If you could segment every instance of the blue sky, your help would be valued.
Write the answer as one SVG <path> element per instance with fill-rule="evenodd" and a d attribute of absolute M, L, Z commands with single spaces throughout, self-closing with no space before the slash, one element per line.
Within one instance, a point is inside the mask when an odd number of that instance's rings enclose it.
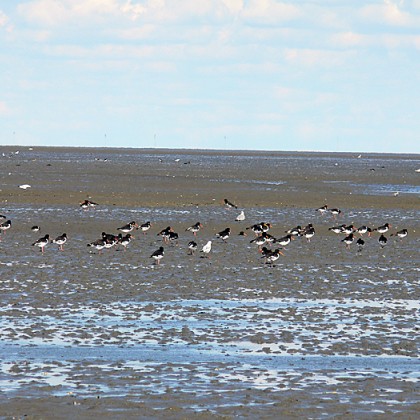
<path fill-rule="evenodd" d="M 335 0 L 282 1 L 268 0 L 44 0 L 20 1 L 0 0 L 0 144 L 25 145 L 153 147 L 223 149 L 354 151 L 420 153 L 420 0 Z"/>

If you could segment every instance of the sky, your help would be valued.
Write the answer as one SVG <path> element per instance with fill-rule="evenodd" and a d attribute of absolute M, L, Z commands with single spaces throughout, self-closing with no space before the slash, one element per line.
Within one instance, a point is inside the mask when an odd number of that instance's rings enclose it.
<path fill-rule="evenodd" d="M 0 0 L 0 145 L 168 148 L 298 151 L 333 151 L 420 153 L 420 0 L 305 0 L 297 1 L 249 0 Z"/>

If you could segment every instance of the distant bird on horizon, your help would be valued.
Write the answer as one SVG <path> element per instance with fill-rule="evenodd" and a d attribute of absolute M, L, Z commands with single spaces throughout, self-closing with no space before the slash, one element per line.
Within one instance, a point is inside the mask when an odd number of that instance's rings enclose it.
<path fill-rule="evenodd" d="M 92 201 L 88 200 L 85 200 L 80 203 L 80 207 L 85 210 L 88 210 L 90 208 L 95 208 L 98 204 Z"/>

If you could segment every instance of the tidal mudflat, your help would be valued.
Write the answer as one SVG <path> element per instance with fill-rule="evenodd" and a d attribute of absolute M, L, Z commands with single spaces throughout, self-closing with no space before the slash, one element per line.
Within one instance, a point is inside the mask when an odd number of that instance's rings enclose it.
<path fill-rule="evenodd" d="M 38 418 L 218 418 L 396 418 L 418 418 L 420 411 L 420 362 L 419 358 L 420 272 L 419 246 L 420 190 L 419 155 L 373 155 L 152 150 L 1 147 L 0 156 L 2 176 L 0 184 L 0 214 L 13 225 L 0 235 L 0 416 Z M 262 222 L 271 223 L 270 234 L 279 239 L 290 228 L 312 224 L 316 230 L 313 238 L 297 237 L 288 246 L 270 245 L 285 254 L 272 264 L 265 264 L 250 226 Z M 117 228 L 131 221 L 153 223 L 146 233 L 134 229 L 126 250 L 119 244 L 100 252 L 86 245 L 101 237 L 102 232 L 118 234 Z M 385 247 L 378 244 L 379 233 L 353 235 L 366 243 L 362 249 L 354 243 L 346 247 L 343 234 L 335 234 L 328 228 L 342 224 L 375 228 L 390 223 Z M 65 232 L 69 235 L 63 251 L 50 242 L 43 253 L 31 244 L 47 233 L 53 238 Z M 169 225 L 179 238 L 167 244 L 156 234 Z M 324 204 L 341 210 L 340 216 L 315 211 Z M 166 253 L 158 266 L 150 256 L 162 245 Z M 199 249 L 210 239 L 213 249 L 206 259 Z M 86 211 L 78 204 L 88 198 L 99 205 Z M 196 235 L 185 229 L 199 221 L 203 226 Z M 224 241 L 215 234 L 230 226 L 230 237 Z M 198 251 L 189 256 L 188 242 L 197 241 Z M 222 203 L 226 197 L 239 208 L 229 208 Z M 395 233 L 407 228 L 407 238 L 395 237 Z M 234 221 L 243 209 L 245 221 Z"/>

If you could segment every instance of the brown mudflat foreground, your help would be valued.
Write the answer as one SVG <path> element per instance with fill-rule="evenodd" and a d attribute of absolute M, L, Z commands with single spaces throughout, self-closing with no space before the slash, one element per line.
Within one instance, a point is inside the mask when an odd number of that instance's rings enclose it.
<path fill-rule="evenodd" d="M 0 214 L 13 225 L 0 233 L 0 418 L 180 418 L 418 418 L 420 414 L 420 373 L 418 329 L 420 285 L 419 280 L 420 161 L 419 155 L 392 155 L 108 149 L 0 147 Z M 314 225 L 314 237 L 297 236 L 287 245 L 265 243 L 266 248 L 283 252 L 275 262 L 266 264 L 250 227 L 261 222 L 269 222 L 272 238 L 280 239 L 290 227 Z M 153 224 L 147 232 L 133 228 L 133 239 L 126 248 L 120 244 L 100 250 L 87 245 L 101 238 L 102 232 L 118 235 L 118 228 L 130 222 Z M 354 233 L 354 242 L 346 246 L 344 233 L 334 234 L 330 228 L 341 224 L 372 227 L 372 235 Z M 53 239 L 65 232 L 68 238 L 61 252 L 56 243 L 48 243 L 43 253 L 33 244 L 47 233 Z M 167 244 L 158 233 L 169 225 L 179 235 Z M 385 244 L 377 242 L 381 234 L 374 229 L 389 223 Z M 158 266 L 150 255 L 163 245 L 164 255 Z M 342 210 L 339 215 L 315 210 L 324 205 Z M 86 211 L 79 204 L 86 199 L 98 204 Z M 213 241 L 210 255 L 199 252 L 208 241 Z M 199 222 L 203 225 L 196 235 L 186 229 Z M 217 234 L 229 227 L 232 233 L 224 240 Z M 190 256 L 189 241 L 197 242 L 197 250 Z M 408 235 L 400 239 L 395 233 L 407 228 Z M 237 208 L 226 207 L 224 198 L 235 204 Z M 246 220 L 235 221 L 242 210 Z M 355 243 L 361 237 L 364 247 Z"/>

